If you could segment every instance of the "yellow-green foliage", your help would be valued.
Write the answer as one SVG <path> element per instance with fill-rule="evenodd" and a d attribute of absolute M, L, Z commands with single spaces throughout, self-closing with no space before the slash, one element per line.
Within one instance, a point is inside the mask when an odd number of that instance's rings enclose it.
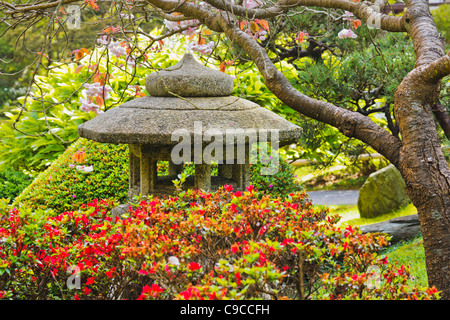
<path fill-rule="evenodd" d="M 432 11 L 432 14 L 438 29 L 446 39 L 447 43 L 449 43 L 450 45 L 450 18 L 449 20 L 450 14 L 450 4 L 445 4 L 441 5 L 436 9 Z"/>
<path fill-rule="evenodd" d="M 53 209 L 56 213 L 74 209 L 95 199 L 115 199 L 119 201 L 126 201 L 128 186 L 128 147 L 124 145 L 101 144 L 84 139 L 80 139 L 74 143 L 46 170 L 40 173 L 36 179 L 16 198 L 14 205 L 25 204 L 34 209 Z M 82 163 L 75 162 L 72 158 L 75 152 L 86 151 L 86 157 Z M 74 165 L 93 166 L 93 172 L 87 172 L 77 169 Z"/>

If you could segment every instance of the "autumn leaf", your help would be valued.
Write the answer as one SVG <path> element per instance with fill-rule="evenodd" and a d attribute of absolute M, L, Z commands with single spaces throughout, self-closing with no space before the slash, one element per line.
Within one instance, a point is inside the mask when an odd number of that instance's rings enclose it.
<path fill-rule="evenodd" d="M 102 28 L 101 33 L 106 33 L 108 34 L 113 33 L 117 33 L 123 30 L 123 28 L 121 27 L 107 27 L 103 29 Z"/>
<path fill-rule="evenodd" d="M 242 21 L 238 24 L 240 25 L 240 29 L 242 30 L 246 27 L 247 23 L 246 21 Z"/>
<path fill-rule="evenodd" d="M 260 29 L 259 25 L 255 22 L 254 21 L 250 22 L 250 29 L 252 33 L 257 33 Z"/>
<path fill-rule="evenodd" d="M 37 55 L 41 55 L 46 58 L 49 59 L 49 56 L 46 54 L 41 52 L 37 52 Z"/>
<path fill-rule="evenodd" d="M 78 66 L 77 67 L 74 72 L 77 74 L 86 66 L 82 64 L 81 64 Z"/>
<path fill-rule="evenodd" d="M 89 4 L 94 10 L 98 11 L 99 9 L 99 8 L 95 0 L 85 0 L 85 3 Z"/>
<path fill-rule="evenodd" d="M 78 163 L 81 163 L 85 160 L 86 156 L 86 152 L 82 151 L 79 151 L 75 152 L 72 156 L 72 160 L 73 160 Z"/>
<path fill-rule="evenodd" d="M 211 30 L 206 29 L 202 30 L 203 34 L 206 35 L 210 35 L 213 33 L 210 31 Z"/>
<path fill-rule="evenodd" d="M 89 53 L 89 50 L 85 48 L 80 48 L 82 49 L 74 50 L 73 53 L 75 53 L 75 58 L 76 60 L 80 60 L 82 58 L 87 54 Z"/>
<path fill-rule="evenodd" d="M 225 72 L 226 66 L 226 61 L 223 61 L 220 65 L 220 70 L 221 72 Z"/>
<path fill-rule="evenodd" d="M 104 102 L 103 100 L 100 96 L 96 96 L 96 101 L 97 105 L 102 106 Z"/>
<path fill-rule="evenodd" d="M 202 45 L 206 44 L 206 41 L 200 34 L 197 42 L 198 45 Z"/>
<path fill-rule="evenodd" d="M 258 22 L 259 24 L 264 30 L 269 31 L 269 25 L 268 21 L 264 20 L 259 20 Z"/>
<path fill-rule="evenodd" d="M 355 29 L 356 29 L 361 26 L 361 21 L 359 20 L 353 20 L 353 25 Z"/>
<path fill-rule="evenodd" d="M 107 81 L 111 78 L 111 75 L 106 73 L 101 73 L 97 71 L 97 72 L 94 76 L 94 82 L 96 82 L 100 83 L 101 86 L 104 86 Z"/>

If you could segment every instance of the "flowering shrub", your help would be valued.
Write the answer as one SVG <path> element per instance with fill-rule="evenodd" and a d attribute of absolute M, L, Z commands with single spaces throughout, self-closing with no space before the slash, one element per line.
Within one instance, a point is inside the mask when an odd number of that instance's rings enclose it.
<path fill-rule="evenodd" d="M 387 243 L 383 236 L 362 234 L 357 228 L 349 227 L 342 229 L 336 226 L 339 217 L 328 215 L 326 211 L 314 209 L 304 193 L 293 193 L 284 199 L 261 196 L 250 185 L 245 192 L 235 192 L 231 186 L 225 186 L 212 194 L 190 190 L 165 200 L 151 198 L 128 210 L 127 214 L 121 218 L 111 216 L 110 211 L 114 204 L 109 200 L 94 201 L 77 210 L 51 216 L 42 211 L 33 212 L 25 208 L 8 210 L 4 202 L 0 206 L 0 298 L 28 299 L 294 299 L 434 299 L 439 297 L 434 288 L 419 289 L 406 287 L 405 282 L 409 276 L 408 269 L 389 265 L 386 258 L 376 252 Z M 368 266 L 377 266 L 380 280 L 377 286 L 370 288 L 367 279 L 373 275 Z"/>

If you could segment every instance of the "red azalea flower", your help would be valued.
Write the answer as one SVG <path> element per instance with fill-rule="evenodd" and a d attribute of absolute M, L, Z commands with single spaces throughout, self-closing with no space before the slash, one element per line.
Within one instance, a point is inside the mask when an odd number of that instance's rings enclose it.
<path fill-rule="evenodd" d="M 106 275 L 110 278 L 111 278 L 113 274 L 116 269 L 116 267 L 113 267 L 113 268 L 106 272 Z"/>
<path fill-rule="evenodd" d="M 192 271 L 194 271 L 202 268 L 202 266 L 195 262 L 192 262 L 188 264 L 188 269 Z"/>
<path fill-rule="evenodd" d="M 93 284 L 96 277 L 94 276 L 95 277 L 91 277 L 87 278 L 86 285 L 90 285 Z"/>
<path fill-rule="evenodd" d="M 88 295 L 90 294 L 92 290 L 87 287 L 84 288 L 84 292 L 87 296 Z"/>
<path fill-rule="evenodd" d="M 236 272 L 235 275 L 237 285 L 239 285 L 240 287 L 241 283 L 241 277 L 240 273 Z"/>
<path fill-rule="evenodd" d="M 380 262 L 385 265 L 386 264 L 388 264 L 388 260 L 387 256 L 382 259 L 379 259 Z"/>

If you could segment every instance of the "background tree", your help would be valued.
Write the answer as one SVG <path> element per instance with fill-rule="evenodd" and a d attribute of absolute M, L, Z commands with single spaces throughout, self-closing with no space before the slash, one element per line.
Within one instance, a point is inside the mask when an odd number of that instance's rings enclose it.
<path fill-rule="evenodd" d="M 7 25 L 5 33 L 20 25 L 30 24 L 37 19 L 44 19 L 46 26 L 42 32 L 42 47 L 37 53 L 30 77 L 30 83 L 15 124 L 19 121 L 29 99 L 40 102 L 44 113 L 63 102 L 46 100 L 35 78 L 43 69 L 50 70 L 67 62 L 61 57 L 49 56 L 51 45 L 61 34 L 66 44 L 71 44 L 64 25 L 68 18 L 64 10 L 70 4 L 79 3 L 84 8 L 89 8 L 100 21 L 110 21 L 109 26 L 97 31 L 98 44 L 108 48 L 108 54 L 99 56 L 112 64 L 117 64 L 117 56 L 124 56 L 125 62 L 123 68 L 131 77 L 135 76 L 139 65 L 155 68 L 145 55 L 150 50 L 155 50 L 176 33 L 184 34 L 189 40 L 188 48 L 220 62 L 220 69 L 225 71 L 227 66 L 253 64 L 258 68 L 265 86 L 286 106 L 301 115 L 334 128 L 347 138 L 359 140 L 383 155 L 400 170 L 406 183 L 408 194 L 418 211 L 422 229 L 429 282 L 443 292 L 443 298 L 450 299 L 450 196 L 450 171 L 444 156 L 434 116 L 438 119 L 444 133 L 448 136 L 448 115 L 443 105 L 442 79 L 450 74 L 450 56 L 445 54 L 445 42 L 437 29 L 426 0 L 405 0 L 407 9 L 403 15 L 387 15 L 380 12 L 388 4 L 382 0 L 355 2 L 344 0 L 280 0 L 276 2 L 257 0 L 230 1 L 224 0 L 189 1 L 161 0 L 120 1 L 100 3 L 90 0 L 81 3 L 75 0 L 47 1 L 0 1 L 2 23 Z M 86 69 L 92 72 L 82 85 L 91 93 L 81 104 L 84 110 L 97 112 L 108 109 L 105 100 L 111 90 L 117 93 L 121 89 L 108 87 L 110 77 L 100 70 L 98 61 L 91 61 Z M 412 42 L 414 55 L 400 45 L 392 53 L 400 63 L 391 65 L 386 60 L 390 42 L 382 44 L 387 33 L 391 33 L 392 44 Z M 313 13 L 325 16 L 325 25 L 298 25 L 298 18 Z M 151 35 L 146 27 L 153 21 L 164 23 L 167 30 L 161 35 Z M 368 42 L 363 51 L 350 53 L 353 39 L 363 36 Z M 88 49 L 79 48 L 72 55 L 76 62 L 90 54 Z M 373 115 L 380 112 L 385 115 L 386 125 L 376 120 Z M 343 90 L 326 90 L 325 85 L 330 82 Z M 100 93 L 92 94 L 93 82 Z M 334 61 L 339 61 L 339 68 L 333 68 Z M 311 74 L 323 76 L 311 79 Z"/>

